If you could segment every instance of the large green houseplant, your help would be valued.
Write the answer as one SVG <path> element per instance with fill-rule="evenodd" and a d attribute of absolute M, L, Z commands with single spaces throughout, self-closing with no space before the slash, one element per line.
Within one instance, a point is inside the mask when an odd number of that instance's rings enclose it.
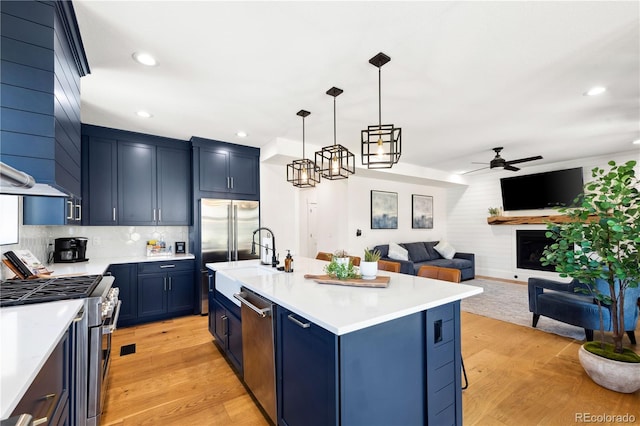
<path fill-rule="evenodd" d="M 606 358 L 631 362 L 640 362 L 640 356 L 623 346 L 624 326 L 624 300 L 626 289 L 637 287 L 640 280 L 640 205 L 639 182 L 635 172 L 636 161 L 630 161 L 619 166 L 611 160 L 609 171 L 597 167 L 592 170 L 593 180 L 584 184 L 584 192 L 575 207 L 566 207 L 558 210 L 570 219 L 564 223 L 548 223 L 546 236 L 555 241 L 545 249 L 542 259 L 543 265 L 554 265 L 561 277 L 572 277 L 584 284 L 586 289 L 582 290 L 592 294 L 600 309 L 600 342 L 585 344 L 584 349 Z M 613 344 L 605 344 L 602 304 L 608 305 L 611 313 L 612 336 Z M 608 290 L 597 286 L 597 279 L 608 283 Z"/>

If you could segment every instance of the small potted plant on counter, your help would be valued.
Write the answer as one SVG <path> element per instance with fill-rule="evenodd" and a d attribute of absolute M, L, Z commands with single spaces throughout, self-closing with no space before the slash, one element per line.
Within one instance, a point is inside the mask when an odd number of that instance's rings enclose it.
<path fill-rule="evenodd" d="M 364 254 L 364 259 L 360 265 L 360 272 L 362 276 L 362 279 L 371 280 L 375 279 L 377 275 L 378 266 L 378 262 L 381 257 L 381 252 L 378 250 L 371 250 L 365 247 Z"/>
<path fill-rule="evenodd" d="M 350 262 L 350 258 L 348 254 L 345 250 L 340 249 L 340 250 L 335 251 L 333 255 L 332 260 L 335 260 L 339 264 L 343 264 L 348 265 Z"/>
<path fill-rule="evenodd" d="M 343 261 L 338 261 L 342 258 L 339 258 L 334 255 L 331 260 L 329 264 L 324 267 L 325 272 L 331 277 L 343 280 L 356 278 L 360 278 L 357 270 L 350 260 L 348 256 L 346 258 L 346 263 Z"/>

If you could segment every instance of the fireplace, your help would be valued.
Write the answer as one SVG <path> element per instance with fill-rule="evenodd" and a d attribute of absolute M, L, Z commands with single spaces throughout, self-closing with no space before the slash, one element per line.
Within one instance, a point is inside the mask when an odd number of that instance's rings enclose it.
<path fill-rule="evenodd" d="M 552 244 L 553 240 L 545 236 L 546 230 L 516 230 L 517 264 L 517 268 L 522 269 L 526 269 L 548 271 L 555 271 L 554 265 L 542 266 L 540 259 L 546 246 Z"/>

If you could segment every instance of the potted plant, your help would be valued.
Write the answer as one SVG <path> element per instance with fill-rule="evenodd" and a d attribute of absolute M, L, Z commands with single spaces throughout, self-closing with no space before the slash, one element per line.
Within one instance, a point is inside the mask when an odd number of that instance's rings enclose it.
<path fill-rule="evenodd" d="M 490 207 L 489 209 L 488 207 L 488 211 L 490 215 L 490 216 L 495 217 L 500 216 L 500 208 L 498 207 Z"/>
<path fill-rule="evenodd" d="M 360 272 L 363 279 L 371 280 L 376 278 L 377 274 L 378 266 L 378 261 L 381 257 L 381 252 L 378 250 L 370 250 L 367 248 L 365 248 L 364 253 L 364 260 L 360 264 Z"/>
<path fill-rule="evenodd" d="M 636 162 L 631 160 L 620 166 L 611 160 L 609 172 L 599 168 L 592 169 L 593 181 L 584 184 L 584 195 L 576 200 L 577 206 L 558 209 L 570 219 L 567 223 L 547 224 L 547 236 L 555 241 L 544 250 L 542 261 L 543 265 L 554 265 L 561 277 L 572 277 L 585 285 L 582 291 L 592 295 L 598 306 L 600 317 L 600 342 L 587 342 L 580 348 L 579 360 L 591 378 L 597 383 L 612 390 L 630 392 L 640 389 L 640 356 L 622 345 L 625 332 L 624 315 L 626 290 L 637 288 L 640 281 L 640 185 L 634 169 Z M 609 309 L 611 318 L 612 343 L 605 343 L 603 309 Z M 636 384 L 624 382 L 628 379 L 635 380 Z M 631 308 L 637 309 L 635 300 Z"/>
<path fill-rule="evenodd" d="M 341 249 L 340 250 L 336 250 L 333 255 L 332 260 L 335 259 L 337 263 L 342 264 L 348 265 L 350 262 L 350 258 L 348 254 L 345 250 Z"/>
<path fill-rule="evenodd" d="M 346 258 L 348 262 L 339 261 L 340 258 L 333 256 L 329 264 L 324 267 L 325 272 L 331 277 L 343 280 L 355 278 L 359 278 L 358 272 L 356 268 L 349 259 L 349 257 Z"/>

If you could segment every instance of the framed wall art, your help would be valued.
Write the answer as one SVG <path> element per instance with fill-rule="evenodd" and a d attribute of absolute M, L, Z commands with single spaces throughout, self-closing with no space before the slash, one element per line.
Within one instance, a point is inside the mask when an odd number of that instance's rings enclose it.
<path fill-rule="evenodd" d="M 428 196 L 413 194 L 412 197 L 412 229 L 433 229 L 433 196 Z"/>
<path fill-rule="evenodd" d="M 371 229 L 398 229 L 398 194 L 395 192 L 390 192 L 371 190 Z"/>

